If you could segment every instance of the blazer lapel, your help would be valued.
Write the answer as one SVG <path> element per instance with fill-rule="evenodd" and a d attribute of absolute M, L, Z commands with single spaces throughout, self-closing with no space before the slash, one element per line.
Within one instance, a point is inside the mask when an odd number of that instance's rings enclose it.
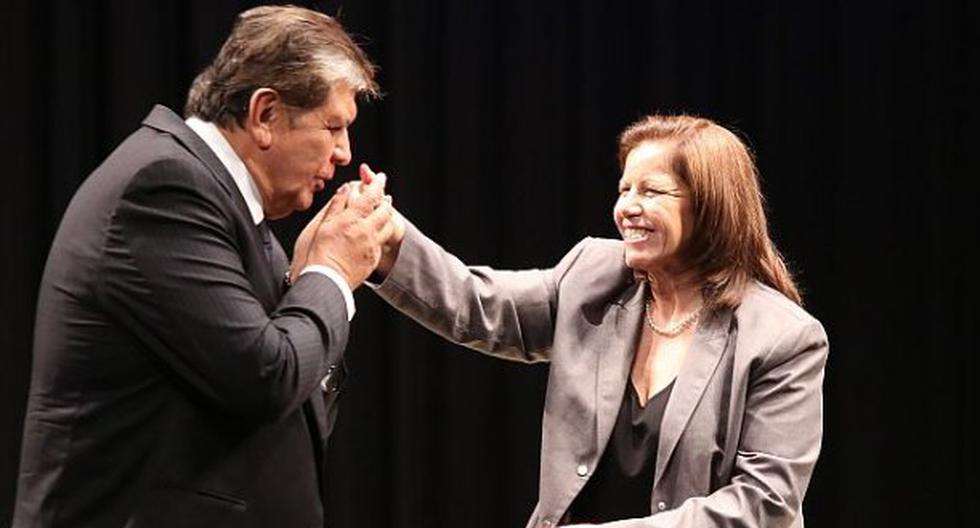
<path fill-rule="evenodd" d="M 597 447 L 601 453 L 609 438 L 621 405 L 637 343 L 640 334 L 644 289 L 639 282 L 636 287 L 627 289 L 622 298 L 607 306 L 605 317 L 602 326 L 606 331 L 606 338 L 598 344 L 605 348 L 598 356 L 596 392 L 596 421 Z"/>
<path fill-rule="evenodd" d="M 697 329 L 689 352 L 682 365 L 672 392 L 665 409 L 661 425 L 654 479 L 654 489 L 657 487 L 672 454 L 722 356 L 731 318 L 731 310 L 720 310 L 705 320 Z"/>

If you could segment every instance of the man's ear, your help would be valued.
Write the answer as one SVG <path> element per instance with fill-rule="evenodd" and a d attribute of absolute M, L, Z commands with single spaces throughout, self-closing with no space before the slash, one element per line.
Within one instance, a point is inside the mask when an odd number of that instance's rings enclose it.
<path fill-rule="evenodd" d="M 277 92 L 270 88 L 259 88 L 253 92 L 249 100 L 248 111 L 245 124 L 245 128 L 257 146 L 263 150 L 267 149 L 272 145 L 274 138 L 274 126 L 276 122 L 286 118 L 285 109 L 281 98 Z"/>

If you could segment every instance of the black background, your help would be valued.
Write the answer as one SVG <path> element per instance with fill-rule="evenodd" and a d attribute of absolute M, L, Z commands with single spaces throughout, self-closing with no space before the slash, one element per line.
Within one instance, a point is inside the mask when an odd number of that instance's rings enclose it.
<path fill-rule="evenodd" d="M 980 123 L 978 12 L 975 2 L 892 2 L 878 6 L 841 0 L 798 2 L 648 1 L 638 2 L 440 0 L 429 1 L 363 0 L 306 4 L 340 17 L 380 66 L 384 99 L 364 106 L 353 129 L 354 157 L 388 173 L 396 206 L 431 236 L 470 263 L 509 267 L 549 267 L 583 235 L 615 236 L 611 213 L 616 187 L 615 135 L 645 112 L 700 113 L 745 133 L 758 157 L 775 239 L 791 262 L 806 293 L 806 307 L 827 326 L 832 350 L 826 374 L 824 447 L 806 502 L 807 526 L 966 526 L 976 505 L 977 341 L 976 201 L 971 190 L 980 172 L 973 141 Z M 138 124 L 155 102 L 180 110 L 191 78 L 215 55 L 236 13 L 254 2 L 7 1 L 1 7 L 2 73 L 0 84 L 1 261 L 0 525 L 10 519 L 27 386 L 36 291 L 49 243 L 69 199 L 84 177 Z M 540 426 L 546 367 L 500 362 L 444 343 L 398 315 L 361 288 L 348 356 L 352 372 L 329 458 L 332 526 L 522 527 L 535 502 Z M 287 249 L 311 212 L 275 226 Z M 356 176 L 352 167 L 339 171 L 336 183 Z"/>

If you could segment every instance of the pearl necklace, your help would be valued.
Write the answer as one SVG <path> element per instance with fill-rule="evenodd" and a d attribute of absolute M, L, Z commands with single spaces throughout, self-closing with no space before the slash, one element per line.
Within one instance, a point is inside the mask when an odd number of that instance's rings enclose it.
<path fill-rule="evenodd" d="M 645 319 L 647 324 L 654 332 L 662 336 L 670 338 L 676 337 L 685 331 L 697 322 L 706 305 L 703 304 L 696 310 L 692 312 L 682 320 L 666 328 L 661 327 L 654 322 L 652 315 L 652 299 L 647 299 L 645 306 Z"/>

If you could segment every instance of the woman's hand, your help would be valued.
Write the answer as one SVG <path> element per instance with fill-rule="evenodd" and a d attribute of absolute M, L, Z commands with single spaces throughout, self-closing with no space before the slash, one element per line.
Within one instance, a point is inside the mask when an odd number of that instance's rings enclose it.
<path fill-rule="evenodd" d="M 389 224 L 383 231 L 390 232 L 381 243 L 381 256 L 378 266 L 375 271 L 379 279 L 383 279 L 390 271 L 396 260 L 405 231 L 405 220 L 392 206 L 392 212 Z M 351 196 L 356 196 L 360 191 L 361 187 L 372 184 L 379 176 L 384 177 L 384 173 L 376 173 L 365 164 L 361 164 L 360 169 L 361 182 L 355 185 Z M 392 202 L 391 196 L 386 194 L 385 198 L 390 206 Z"/>

